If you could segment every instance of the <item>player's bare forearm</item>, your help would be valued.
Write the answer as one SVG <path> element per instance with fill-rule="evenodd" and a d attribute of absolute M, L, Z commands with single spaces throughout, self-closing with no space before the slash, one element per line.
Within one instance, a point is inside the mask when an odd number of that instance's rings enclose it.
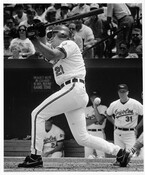
<path fill-rule="evenodd" d="M 46 36 L 42 37 L 38 37 L 38 40 L 44 44 L 48 43 L 47 42 Z"/>
<path fill-rule="evenodd" d="M 86 119 L 86 125 L 88 126 L 96 122 L 98 120 L 95 118 L 93 119 Z"/>
<path fill-rule="evenodd" d="M 137 130 L 143 126 L 143 117 L 141 120 L 135 128 Z"/>
<path fill-rule="evenodd" d="M 43 154 L 44 157 L 47 157 L 52 154 L 56 152 L 64 150 L 63 149 L 63 142 L 58 142 L 57 146 L 52 150 Z"/>
<path fill-rule="evenodd" d="M 99 124 L 102 124 L 106 118 L 105 115 L 101 114 L 102 119 L 100 118 Z"/>
<path fill-rule="evenodd" d="M 143 144 L 143 132 L 136 141 L 134 145 L 131 149 L 132 155 L 136 152 L 136 155 L 139 156 L 141 149 L 144 145 Z"/>
<path fill-rule="evenodd" d="M 54 51 L 47 46 L 43 43 L 39 41 L 39 40 L 35 38 L 33 41 L 32 39 L 32 41 L 34 45 L 37 49 L 39 51 L 44 55 L 46 59 L 51 60 L 54 58 Z"/>
<path fill-rule="evenodd" d="M 56 148 L 55 146 L 54 150 L 50 151 L 51 153 L 51 154 L 58 151 L 62 151 L 63 149 L 63 142 L 58 142 Z"/>
<path fill-rule="evenodd" d="M 143 146 L 143 133 L 138 137 L 137 142 L 141 143 L 140 144 L 140 147 L 138 148 L 142 148 Z M 135 143 L 135 145 L 136 145 L 136 144 Z M 141 145 L 142 145 L 142 146 L 141 147 Z"/>
<path fill-rule="evenodd" d="M 114 125 L 114 121 L 113 117 L 106 114 L 106 118 Z"/>
<path fill-rule="evenodd" d="M 43 153 L 42 155 L 43 157 L 47 157 L 52 153 L 48 152 L 45 152 L 47 153 Z"/>
<path fill-rule="evenodd" d="M 135 128 L 134 131 L 135 131 L 135 135 L 138 136 L 138 131 L 143 125 L 143 119 L 141 119 L 141 120 Z"/>
<path fill-rule="evenodd" d="M 88 41 L 84 43 L 84 46 L 96 44 L 94 43 L 97 42 L 93 39 L 92 39 L 88 40 Z"/>
<path fill-rule="evenodd" d="M 97 108 L 97 106 L 94 102 L 93 104 L 95 115 L 95 116 L 98 122 L 101 122 L 104 117 L 102 117 L 102 116 L 99 112 Z"/>
<path fill-rule="evenodd" d="M 41 42 L 36 38 L 33 40 L 32 41 L 32 42 L 37 49 L 37 50 L 43 54 L 46 59 L 51 60 L 58 60 L 62 58 L 64 58 L 64 54 L 60 51 L 57 49 L 53 49 L 49 47 L 45 44 Z"/>

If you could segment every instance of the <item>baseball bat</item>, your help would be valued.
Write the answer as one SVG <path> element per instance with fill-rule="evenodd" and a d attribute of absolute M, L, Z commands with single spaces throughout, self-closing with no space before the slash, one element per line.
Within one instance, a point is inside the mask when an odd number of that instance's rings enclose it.
<path fill-rule="evenodd" d="M 59 24 L 65 22 L 78 19 L 87 17 L 100 14 L 104 12 L 104 9 L 102 8 L 98 8 L 100 9 L 93 10 L 89 12 L 81 14 L 75 15 L 71 17 L 69 17 L 66 19 L 59 20 L 51 23 L 49 23 L 51 24 L 47 23 L 43 26 L 47 27 L 53 25 Z"/>
<path fill-rule="evenodd" d="M 116 35 L 122 31 L 126 29 L 126 26 L 123 26 L 123 27 L 115 32 L 113 32 L 115 33 L 111 35 L 106 37 L 93 45 L 82 52 L 83 55 L 89 50 L 92 48 L 93 48 L 107 40 L 112 38 Z"/>
<path fill-rule="evenodd" d="M 104 12 L 104 9 L 102 8 L 98 8 L 100 9 L 93 10 L 89 12 L 81 14 L 75 15 L 71 17 L 69 17 L 66 19 L 59 20 L 51 23 L 45 23 L 44 22 L 43 27 L 48 28 L 46 27 L 62 23 L 69 21 L 78 19 L 87 17 L 100 14 Z M 31 26 L 33 27 L 30 26 L 28 31 L 27 29 L 27 34 L 29 38 L 31 38 L 35 36 L 36 34 L 37 36 L 36 31 L 36 30 L 40 23 L 38 21 L 35 25 L 35 27 Z"/>

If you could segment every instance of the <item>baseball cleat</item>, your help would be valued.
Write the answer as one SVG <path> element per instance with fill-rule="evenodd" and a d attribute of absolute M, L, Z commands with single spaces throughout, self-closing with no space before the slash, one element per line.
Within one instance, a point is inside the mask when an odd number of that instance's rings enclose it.
<path fill-rule="evenodd" d="M 27 156 L 24 161 L 25 162 L 23 162 L 19 164 L 18 163 L 18 167 L 30 168 L 39 167 L 43 167 L 43 162 L 41 157 L 37 158 L 36 160 L 31 157 L 32 156 Z"/>
<path fill-rule="evenodd" d="M 130 157 L 130 152 L 129 152 L 124 149 L 120 149 L 117 155 L 117 156 L 116 160 L 120 163 L 120 167 L 127 167 L 128 164 L 130 160 L 131 156 Z"/>

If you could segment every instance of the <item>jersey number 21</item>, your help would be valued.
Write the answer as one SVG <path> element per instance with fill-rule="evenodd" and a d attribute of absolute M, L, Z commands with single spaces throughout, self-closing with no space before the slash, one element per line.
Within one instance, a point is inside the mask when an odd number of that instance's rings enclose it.
<path fill-rule="evenodd" d="M 62 65 L 55 67 L 55 72 L 57 77 L 58 76 L 64 74 L 64 71 Z"/>

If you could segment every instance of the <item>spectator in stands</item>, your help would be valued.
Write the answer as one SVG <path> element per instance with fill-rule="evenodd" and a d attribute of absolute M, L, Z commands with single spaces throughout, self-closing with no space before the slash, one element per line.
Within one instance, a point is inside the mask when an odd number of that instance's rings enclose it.
<path fill-rule="evenodd" d="M 45 5 L 41 4 L 36 4 L 35 3 L 34 8 L 36 12 L 35 19 L 39 19 L 40 21 L 45 23 L 46 22 L 45 15 Z"/>
<path fill-rule="evenodd" d="M 121 41 L 125 41 L 127 44 L 130 43 L 131 34 L 134 22 L 134 20 L 129 9 L 126 4 L 122 3 L 118 4 L 120 3 L 108 3 L 107 6 L 107 20 L 110 25 L 111 26 L 112 26 L 111 22 L 114 21 L 118 24 L 118 30 L 122 29 L 125 25 L 126 29 L 123 31 L 118 33 L 116 43 L 117 51 L 118 53 L 119 44 Z"/>
<path fill-rule="evenodd" d="M 61 3 L 56 3 L 52 6 L 55 8 L 56 12 L 56 20 L 59 20 L 60 18 L 61 7 Z"/>
<path fill-rule="evenodd" d="M 44 157 L 59 158 L 63 156 L 63 143 L 65 136 L 65 135 L 64 131 L 57 126 L 53 124 L 53 119 L 51 118 L 45 121 L 45 127 L 44 142 L 42 154 L 43 158 Z"/>
<path fill-rule="evenodd" d="M 6 16 L 4 28 L 4 55 L 11 55 L 11 52 L 9 48 L 11 40 L 16 37 L 17 37 L 17 30 L 15 26 L 14 18 L 9 16 L 10 15 Z"/>
<path fill-rule="evenodd" d="M 103 8 L 103 13 L 99 14 L 98 15 L 99 18 L 104 22 L 105 21 L 106 23 L 107 19 L 107 4 L 102 3 L 100 4 L 99 2 L 99 8 Z"/>
<path fill-rule="evenodd" d="M 105 134 L 104 129 L 106 125 L 106 114 L 107 106 L 100 104 L 96 105 L 94 102 L 94 99 L 97 97 L 101 98 L 99 91 L 95 91 L 91 93 L 90 98 L 92 105 L 85 108 L 87 109 L 85 110 L 86 116 L 86 121 L 88 133 L 95 136 L 105 139 L 106 139 L 106 135 Z M 84 147 L 85 154 L 85 158 L 93 158 L 91 157 L 103 158 L 105 157 L 105 153 L 97 150 L 93 150 L 93 149 L 88 147 Z"/>
<path fill-rule="evenodd" d="M 134 19 L 134 27 L 141 28 L 142 28 L 142 3 L 127 3 L 127 5 L 129 8 Z"/>
<path fill-rule="evenodd" d="M 60 15 L 59 19 L 64 19 L 68 18 L 68 15 L 70 11 L 69 9 L 69 5 L 66 3 L 62 3 L 60 9 Z"/>
<path fill-rule="evenodd" d="M 16 4 L 14 8 L 14 10 L 16 14 L 13 16 L 15 20 L 17 25 L 18 25 L 23 21 L 27 20 L 27 16 L 25 12 L 24 13 L 24 8 L 23 4 Z"/>
<path fill-rule="evenodd" d="M 72 22 L 72 23 L 69 24 L 69 28 L 71 32 L 71 38 L 74 42 L 75 40 L 75 42 L 79 47 L 82 53 L 83 51 L 83 42 L 82 37 L 79 36 L 76 31 L 76 24 Z"/>
<path fill-rule="evenodd" d="M 19 26 L 24 25 L 27 27 L 32 25 L 34 23 L 33 19 L 34 20 L 36 13 L 34 9 L 33 8 L 29 8 L 26 12 L 27 16 L 27 20 L 22 21 L 19 25 Z"/>
<path fill-rule="evenodd" d="M 20 55 L 21 55 L 26 58 L 31 55 L 35 53 L 35 49 L 33 44 L 32 43 L 29 39 L 28 37 L 27 39 L 27 27 L 24 25 L 22 25 L 18 27 L 18 37 L 13 39 L 10 44 L 10 50 L 12 46 L 16 44 L 18 44 L 21 49 L 21 51 Z"/>
<path fill-rule="evenodd" d="M 83 50 L 86 49 L 87 49 L 92 46 L 95 42 L 94 36 L 93 32 L 91 28 L 83 24 L 83 21 L 81 19 L 77 19 L 76 21 L 75 19 L 76 28 L 76 32 L 81 38 L 82 36 L 83 44 Z M 89 59 L 94 57 L 93 49 L 88 50 L 84 55 L 85 60 L 86 58 L 90 58 Z"/>
<path fill-rule="evenodd" d="M 4 38 L 4 56 L 10 56 L 12 54 L 9 47 L 10 45 L 10 43 L 12 39 L 11 37 L 5 35 Z"/>
<path fill-rule="evenodd" d="M 96 42 L 98 42 L 102 39 L 103 29 L 103 25 L 102 20 L 97 16 L 99 15 L 94 15 L 90 17 L 88 17 L 90 18 L 83 23 L 88 26 L 92 29 Z M 97 58 L 101 58 L 103 57 L 104 49 L 104 43 L 101 43 L 101 44 L 94 48 L 94 57 Z M 93 4 L 90 4 L 90 11 L 93 10 L 98 9 L 99 7 L 99 5 L 95 3 L 91 3 Z"/>
<path fill-rule="evenodd" d="M 4 25 L 5 23 L 5 17 L 13 17 L 14 10 L 14 6 L 16 5 L 13 4 L 5 4 L 3 5 L 4 17 Z"/>
<path fill-rule="evenodd" d="M 56 21 L 56 8 L 55 10 L 54 6 L 50 6 L 46 11 L 45 15 L 45 19 L 47 23 L 51 23 Z M 49 37 L 49 31 L 51 34 L 52 28 L 53 30 L 53 25 L 51 25 L 46 28 L 46 32 L 48 33 L 47 37 L 48 41 L 51 37 L 50 35 Z"/>
<path fill-rule="evenodd" d="M 52 6 L 48 8 L 45 14 L 45 18 L 46 22 L 51 23 L 55 21 L 56 19 L 56 9 Z"/>
<path fill-rule="evenodd" d="M 3 22 L 3 26 L 7 25 L 6 24 L 6 20 L 12 16 L 6 11 L 5 10 L 4 8 L 4 13 Z"/>
<path fill-rule="evenodd" d="M 78 14 L 86 13 L 90 11 L 90 6 L 85 3 L 80 3 L 78 4 L 73 8 L 69 14 L 69 16 L 72 16 Z M 89 19 L 87 17 L 82 20 L 86 21 L 84 20 Z"/>
<path fill-rule="evenodd" d="M 103 3 L 100 4 L 99 2 L 99 8 L 103 8 L 104 12 L 98 15 L 99 19 L 103 20 L 102 21 L 102 39 L 108 38 L 111 35 L 115 32 L 116 32 L 117 28 L 118 27 L 116 23 L 112 21 L 111 25 L 112 24 L 111 28 L 107 21 L 107 4 Z M 116 37 L 113 38 L 105 40 L 103 44 L 104 44 L 104 51 L 103 56 L 106 58 L 111 58 L 112 56 L 113 54 L 114 56 L 114 51 L 116 54 Z"/>
<path fill-rule="evenodd" d="M 140 57 L 138 58 L 142 58 L 142 34 L 141 29 L 137 28 L 133 28 L 131 37 L 131 41 L 129 51 L 131 53 L 135 53 Z"/>
<path fill-rule="evenodd" d="M 7 20 L 6 18 L 5 21 L 4 30 L 5 34 L 9 34 L 13 29 L 16 30 L 16 26 L 15 21 L 13 17 L 7 16 Z"/>
<path fill-rule="evenodd" d="M 133 58 L 138 58 L 138 55 L 135 53 L 129 53 L 129 44 L 126 43 L 122 41 L 123 42 L 120 42 L 118 50 L 118 54 L 113 56 L 112 58 L 114 59 L 119 58 L 126 58 L 124 59 Z"/>
<path fill-rule="evenodd" d="M 18 44 L 15 44 L 11 46 L 11 50 L 12 56 L 8 57 L 8 59 L 23 59 L 23 57 L 19 54 L 21 53 L 21 49 Z"/>

